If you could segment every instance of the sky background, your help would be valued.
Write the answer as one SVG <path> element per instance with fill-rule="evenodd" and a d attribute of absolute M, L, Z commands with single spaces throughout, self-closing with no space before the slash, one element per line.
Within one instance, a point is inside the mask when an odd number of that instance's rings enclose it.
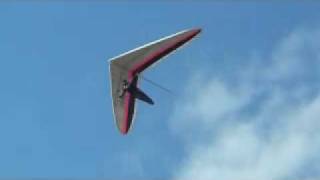
<path fill-rule="evenodd" d="M 244 2 L 215 1 L 191 2 L 141 2 L 137 3 L 119 2 L 29 2 L 0 2 L 0 178 L 54 178 L 165 179 L 216 179 L 225 180 L 236 179 L 245 180 L 258 179 L 263 180 L 320 179 L 320 132 L 320 112 L 320 3 L 264 2 L 260 3 L 252 1 Z M 204 30 L 199 37 L 151 70 L 146 72 L 144 76 L 173 91 L 173 96 L 143 81 L 140 86 L 155 100 L 155 107 L 138 102 L 138 110 L 134 126 L 127 136 L 120 135 L 113 120 L 109 81 L 108 59 L 138 46 L 185 29 L 199 27 Z"/>

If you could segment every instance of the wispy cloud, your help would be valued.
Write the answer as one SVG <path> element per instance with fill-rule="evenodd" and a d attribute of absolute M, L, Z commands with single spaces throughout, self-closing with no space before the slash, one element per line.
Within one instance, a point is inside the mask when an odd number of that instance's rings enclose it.
<path fill-rule="evenodd" d="M 222 76 L 214 76 L 200 71 L 194 74 L 184 95 L 177 104 L 171 122 L 172 131 L 185 142 L 186 150 L 186 155 L 175 175 L 175 179 L 191 179 L 248 180 L 254 179 L 265 180 L 274 180 L 320 178 L 320 173 L 316 173 L 320 168 L 320 158 L 318 154 L 320 150 L 320 93 L 319 88 L 320 78 L 320 29 L 299 28 L 293 31 L 277 43 L 271 52 L 263 57 L 256 53 L 248 62 L 246 66 L 233 72 L 231 80 Z"/>

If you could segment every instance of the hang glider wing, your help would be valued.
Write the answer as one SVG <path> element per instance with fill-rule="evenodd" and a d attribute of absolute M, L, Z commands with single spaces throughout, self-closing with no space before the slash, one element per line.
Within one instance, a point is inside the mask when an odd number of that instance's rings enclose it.
<path fill-rule="evenodd" d="M 169 54 L 187 42 L 200 33 L 201 29 L 191 29 L 174 34 L 161 39 L 150 43 L 127 52 L 111 59 L 109 68 L 110 68 L 112 94 L 113 106 L 113 111 L 117 126 L 122 133 L 125 134 L 128 132 L 132 124 L 134 118 L 135 108 L 135 99 L 134 94 L 127 92 L 129 91 L 123 92 L 123 85 L 124 81 L 137 87 L 139 79 L 139 74 L 165 56 Z"/>

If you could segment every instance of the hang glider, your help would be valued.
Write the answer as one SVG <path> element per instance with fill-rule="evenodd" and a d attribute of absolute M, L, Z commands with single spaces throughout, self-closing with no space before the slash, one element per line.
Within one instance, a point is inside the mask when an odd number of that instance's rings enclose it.
<path fill-rule="evenodd" d="M 127 134 L 132 124 L 134 118 L 136 103 L 135 105 L 136 98 L 150 104 L 154 104 L 153 100 L 141 90 L 138 87 L 139 76 L 142 72 L 165 56 L 171 53 L 178 48 L 195 37 L 195 36 L 201 32 L 201 29 L 192 29 L 183 31 L 177 33 L 163 38 L 132 50 L 111 59 L 109 63 L 111 82 L 111 90 L 113 105 L 113 113 L 118 128 L 122 134 Z"/>

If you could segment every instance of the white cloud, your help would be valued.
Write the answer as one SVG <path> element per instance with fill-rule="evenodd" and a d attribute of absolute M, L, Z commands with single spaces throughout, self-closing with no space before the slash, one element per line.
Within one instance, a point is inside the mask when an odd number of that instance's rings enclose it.
<path fill-rule="evenodd" d="M 234 75 L 240 83 L 234 86 L 231 81 L 216 77 L 207 78 L 209 74 L 196 73 L 190 83 L 184 96 L 176 105 L 176 109 L 170 122 L 173 132 L 181 138 L 185 143 L 187 155 L 175 175 L 175 179 L 179 180 L 192 179 L 247 180 L 272 180 L 320 178 L 320 173 L 315 173 L 308 169 L 320 168 L 318 154 L 320 150 L 320 102 L 319 79 L 315 76 L 320 75 L 320 30 L 299 29 L 293 32 L 279 42 L 267 59 L 258 58 L 268 62 L 271 66 L 265 66 L 254 61 L 241 71 L 235 72 Z"/>

